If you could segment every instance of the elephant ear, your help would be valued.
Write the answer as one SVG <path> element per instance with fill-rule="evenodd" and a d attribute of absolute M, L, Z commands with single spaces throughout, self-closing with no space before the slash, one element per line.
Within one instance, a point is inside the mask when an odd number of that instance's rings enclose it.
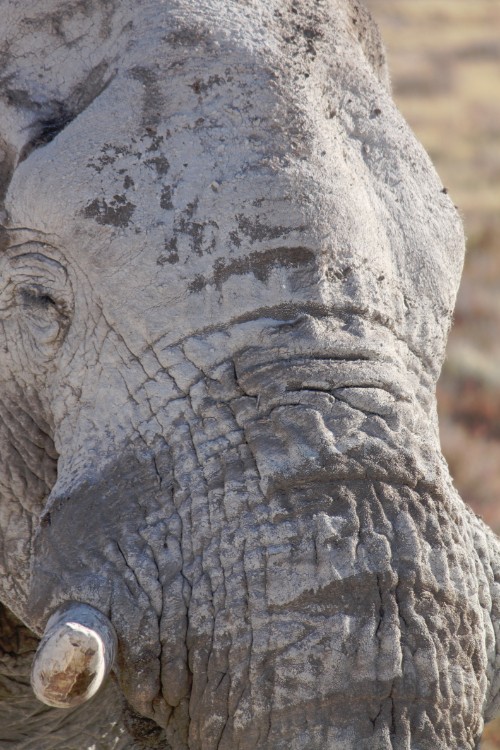
<path fill-rule="evenodd" d="M 350 29 L 352 34 L 361 46 L 364 54 L 367 60 L 381 84 L 390 92 L 391 91 L 390 78 L 385 49 L 381 37 L 379 29 L 371 14 L 365 6 L 357 0 L 349 0 L 348 5 L 348 11 L 350 19 Z"/>

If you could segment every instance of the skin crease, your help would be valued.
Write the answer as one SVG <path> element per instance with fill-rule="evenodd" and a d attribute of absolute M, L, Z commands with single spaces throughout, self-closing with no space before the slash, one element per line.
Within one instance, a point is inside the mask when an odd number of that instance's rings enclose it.
<path fill-rule="evenodd" d="M 391 100 L 381 48 L 372 22 L 357 2 L 168 2 L 75 3 L 71 13 L 57 0 L 46 0 L 32 12 L 13 0 L 3 3 L 6 21 L 1 42 L 6 62 L 1 115 L 4 192 L 0 263 L 0 445 L 1 623 L 0 695 L 7 740 L 20 748 L 38 736 L 39 747 L 241 749 L 474 748 L 497 703 L 498 541 L 457 497 L 439 448 L 434 394 L 464 257 L 460 218 L 430 164 Z M 119 652 L 115 678 L 98 697 L 76 711 L 34 713 L 26 678 L 34 647 L 28 627 L 40 638 L 50 615 L 67 600 L 88 603 L 109 617 L 117 632 Z M 21 633 L 28 644 L 13 665 L 6 657 Z M 37 48 L 46 50 L 45 68 L 33 62 Z"/>

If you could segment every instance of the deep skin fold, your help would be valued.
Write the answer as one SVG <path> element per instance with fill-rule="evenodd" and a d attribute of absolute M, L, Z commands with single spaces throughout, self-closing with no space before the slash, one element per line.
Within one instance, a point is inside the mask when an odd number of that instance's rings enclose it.
<path fill-rule="evenodd" d="M 495 710 L 496 539 L 457 498 L 439 449 L 434 392 L 462 264 L 463 237 L 458 216 L 424 154 L 393 107 L 377 33 L 357 3 L 204 3 L 77 5 L 70 15 L 60 3 L 47 0 L 30 15 L 18 2 L 6 3 L 5 47 L 10 44 L 1 123 L 8 156 L 0 297 L 2 437 L 1 493 L 2 573 L 0 598 L 24 623 L 39 637 L 52 610 L 69 599 L 87 602 L 111 617 L 120 642 L 116 687 L 75 714 L 46 713 L 45 727 L 59 724 L 60 748 L 82 747 L 85 726 L 104 726 L 97 747 L 243 748 L 475 748 L 480 738 L 483 713 Z M 1 709 L 12 718 L 19 748 L 32 703 L 25 709 L 7 699 Z M 36 48 L 47 51 L 44 72 L 32 67 Z M 38 258 L 19 275 L 19 255 Z M 55 261 L 66 273 L 53 276 Z"/>

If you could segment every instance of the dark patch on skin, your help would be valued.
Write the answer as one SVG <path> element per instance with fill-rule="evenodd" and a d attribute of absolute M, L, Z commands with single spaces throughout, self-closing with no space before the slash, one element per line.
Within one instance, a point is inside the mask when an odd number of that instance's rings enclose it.
<path fill-rule="evenodd" d="M 323 32 L 320 27 L 316 27 L 307 22 L 303 23 L 297 22 L 291 23 L 292 34 L 284 38 L 284 42 L 296 44 L 298 38 L 302 38 L 305 43 L 305 54 L 314 59 L 317 54 L 315 44 L 315 42 L 324 36 Z M 293 13 L 298 15 L 296 6 L 291 8 Z"/>
<path fill-rule="evenodd" d="M 208 283 L 206 279 L 201 275 L 197 275 L 193 281 L 189 284 L 188 291 L 190 292 L 197 293 L 203 290 Z"/>
<path fill-rule="evenodd" d="M 163 105 L 163 98 L 156 74 L 152 69 L 142 66 L 136 66 L 131 71 L 131 76 L 142 83 L 144 87 L 144 94 L 142 98 L 142 121 L 145 128 L 155 128 L 161 121 L 161 112 Z"/>
<path fill-rule="evenodd" d="M 196 200 L 187 205 L 180 215 L 177 216 L 174 223 L 174 228 L 177 233 L 181 232 L 191 238 L 191 243 L 193 251 L 198 255 L 211 254 L 216 246 L 216 233 L 219 227 L 216 221 L 212 220 L 201 222 L 191 221 L 196 211 L 199 202 Z"/>
<path fill-rule="evenodd" d="M 40 105 L 32 101 L 29 92 L 23 89 L 19 89 L 5 88 L 3 95 L 8 105 L 17 108 L 33 111 L 39 111 Z M 3 88 L 8 80 L 4 78 L 5 79 L 0 79 L 0 84 Z"/>
<path fill-rule="evenodd" d="M 168 33 L 163 39 L 169 47 L 174 47 L 178 46 L 182 47 L 199 45 L 202 42 L 207 40 L 208 36 L 207 31 L 203 28 L 199 26 L 192 26 L 182 25 Z"/>
<path fill-rule="evenodd" d="M 220 290 L 224 282 L 234 275 L 243 275 L 251 273 L 262 283 L 267 282 L 271 273 L 275 268 L 280 267 L 288 269 L 301 267 L 305 265 L 315 265 L 315 256 L 313 252 L 303 247 L 288 248 L 284 247 L 261 252 L 255 251 L 246 257 L 228 262 L 222 259 L 215 262 L 213 277 L 209 281 L 198 275 L 189 287 L 189 292 L 198 292 L 209 283 L 213 283 Z"/>
<path fill-rule="evenodd" d="M 275 17 L 279 19 L 279 23 L 282 28 L 282 41 L 287 47 L 286 54 L 300 61 L 301 70 L 299 75 L 307 79 L 310 74 L 311 65 L 317 56 L 318 50 L 318 43 L 324 38 L 324 29 L 327 22 L 327 16 L 323 13 L 316 11 L 300 2 L 292 2 L 289 10 L 282 7 L 274 11 Z"/>
<path fill-rule="evenodd" d="M 137 80 L 141 82 L 146 86 L 153 86 L 157 84 L 157 80 L 156 76 L 151 69 L 147 68 L 143 66 L 135 66 L 131 71 L 132 77 Z M 150 129 L 153 126 L 149 126 Z"/>
<path fill-rule="evenodd" d="M 105 143 L 100 150 L 100 155 L 95 157 L 95 161 L 91 159 L 86 165 L 99 173 L 101 173 L 105 166 L 111 165 L 115 163 L 118 157 L 131 154 L 132 152 L 130 147 L 125 145 L 119 146 L 109 143 Z M 123 171 L 119 170 L 119 174 L 123 174 Z"/>
<path fill-rule="evenodd" d="M 96 172 L 101 173 L 106 165 L 112 164 L 116 161 L 116 157 L 109 154 L 104 154 L 98 158 L 98 164 L 88 161 L 87 166 L 95 170 Z"/>
<path fill-rule="evenodd" d="M 157 259 L 157 265 L 163 266 L 167 263 L 174 264 L 178 262 L 179 256 L 177 250 L 177 239 L 178 238 L 174 237 L 170 240 L 165 242 L 165 253 L 160 255 Z"/>
<path fill-rule="evenodd" d="M 155 128 L 149 125 L 146 129 L 147 136 L 151 139 L 151 144 L 147 147 L 146 152 L 152 152 L 160 150 L 160 146 L 164 141 L 164 135 L 157 135 Z"/>
<path fill-rule="evenodd" d="M 156 169 L 158 176 L 163 176 L 167 174 L 169 170 L 170 165 L 166 157 L 160 155 L 156 157 L 151 158 L 145 161 L 145 164 L 152 166 Z"/>
<path fill-rule="evenodd" d="M 302 247 L 291 248 L 283 247 L 261 252 L 253 252 L 248 257 L 227 263 L 223 260 L 216 261 L 213 279 L 218 287 L 232 275 L 240 275 L 251 272 L 261 282 L 267 281 L 272 270 L 278 266 L 282 266 L 286 268 L 295 268 L 316 262 L 314 253 L 307 249 Z"/>
<path fill-rule="evenodd" d="M 196 200 L 192 202 L 187 204 L 184 213 L 188 218 L 192 218 L 198 206 L 198 199 L 196 199 Z"/>
<path fill-rule="evenodd" d="M 191 236 L 193 241 L 193 248 L 197 255 L 203 255 L 203 251 L 202 247 L 203 243 L 203 237 L 205 224 L 196 222 L 190 222 L 181 227 L 182 231 L 183 231 Z"/>
<path fill-rule="evenodd" d="M 171 745 L 166 741 L 164 730 L 153 721 L 137 714 L 131 707 L 126 704 L 123 710 L 123 718 L 124 724 L 128 733 L 134 740 L 134 747 L 138 750 L 171 750 Z"/>
<path fill-rule="evenodd" d="M 260 224 L 258 218 L 254 219 L 247 217 L 239 213 L 236 217 L 240 231 L 246 236 L 254 241 L 258 240 L 277 239 L 289 235 L 291 232 L 305 230 L 304 226 L 294 227 L 287 227 L 275 226 L 271 227 L 266 224 Z"/>
<path fill-rule="evenodd" d="M 112 202 L 108 203 L 103 199 L 95 199 L 88 204 L 83 211 L 85 218 L 93 218 L 98 223 L 104 225 L 109 225 L 117 227 L 128 227 L 131 217 L 136 207 L 123 196 L 115 195 Z"/>
<path fill-rule="evenodd" d="M 336 278 L 335 279 L 343 281 L 347 279 L 352 272 L 352 267 L 345 267 L 341 268 L 330 269 L 327 273 L 327 277 L 330 279 Z"/>
<path fill-rule="evenodd" d="M 132 187 L 134 187 L 134 180 L 128 175 L 126 175 L 124 179 L 123 185 L 126 190 Z"/>
<path fill-rule="evenodd" d="M 233 231 L 229 233 L 229 238 L 232 244 L 236 247 L 240 247 L 241 245 L 241 240 L 239 236 L 236 231 Z"/>
<path fill-rule="evenodd" d="M 196 94 L 200 94 L 205 93 L 210 90 L 213 86 L 217 86 L 222 85 L 226 80 L 217 75 L 212 75 L 205 81 L 199 80 L 201 79 L 196 79 L 193 83 L 189 85 Z"/>
<path fill-rule="evenodd" d="M 166 263 L 173 264 L 177 263 L 179 259 L 178 253 L 173 252 L 168 255 L 160 255 L 157 260 L 157 265 L 164 266 Z"/>
<path fill-rule="evenodd" d="M 160 205 L 162 209 L 169 210 L 173 209 L 172 198 L 172 191 L 171 186 L 167 185 L 162 188 L 160 200 Z"/>
<path fill-rule="evenodd" d="M 106 166 L 113 165 L 121 156 L 133 156 L 136 161 L 142 161 L 144 154 L 140 151 L 134 151 L 132 147 L 128 144 L 117 145 L 113 143 L 106 143 L 101 147 L 99 155 L 93 156 L 86 165 L 100 174 Z M 158 177 L 162 177 L 166 175 L 170 168 L 169 160 L 161 154 L 157 156 L 151 156 L 143 162 L 146 166 L 151 167 L 156 171 Z M 155 135 L 154 129 L 148 128 L 154 134 L 152 135 L 148 131 L 147 135 L 142 137 L 141 141 L 145 138 L 151 139 L 151 142 L 146 149 L 146 153 L 151 153 L 159 150 L 161 143 L 164 139 L 162 135 Z M 127 188 L 134 184 L 132 178 L 128 177 L 129 183 L 124 187 Z M 117 174 L 126 174 L 126 169 L 119 169 Z M 138 142 L 132 137 L 132 143 L 134 144 Z"/>

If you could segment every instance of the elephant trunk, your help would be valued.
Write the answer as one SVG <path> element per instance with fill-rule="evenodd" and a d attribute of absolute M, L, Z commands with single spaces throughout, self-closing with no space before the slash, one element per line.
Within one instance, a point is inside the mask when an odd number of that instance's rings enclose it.
<path fill-rule="evenodd" d="M 110 619 L 118 635 L 117 675 L 132 709 L 161 725 L 172 750 L 256 749 L 283 750 L 316 747 L 391 747 L 394 741 L 426 747 L 448 747 L 454 736 L 464 736 L 472 749 L 480 733 L 485 688 L 481 676 L 486 658 L 475 574 L 475 552 L 434 442 L 433 423 L 425 411 L 431 401 L 410 396 L 398 360 L 353 351 L 332 357 L 287 352 L 287 362 L 248 347 L 233 359 L 194 379 L 188 395 L 169 404 L 159 416 L 161 439 L 107 464 L 105 472 L 66 495 L 54 496 L 42 523 L 37 543 L 38 569 L 33 584 L 33 611 L 42 623 L 45 611 L 72 599 L 95 607 Z M 85 529 L 85 544 L 75 552 L 74 528 Z"/>

